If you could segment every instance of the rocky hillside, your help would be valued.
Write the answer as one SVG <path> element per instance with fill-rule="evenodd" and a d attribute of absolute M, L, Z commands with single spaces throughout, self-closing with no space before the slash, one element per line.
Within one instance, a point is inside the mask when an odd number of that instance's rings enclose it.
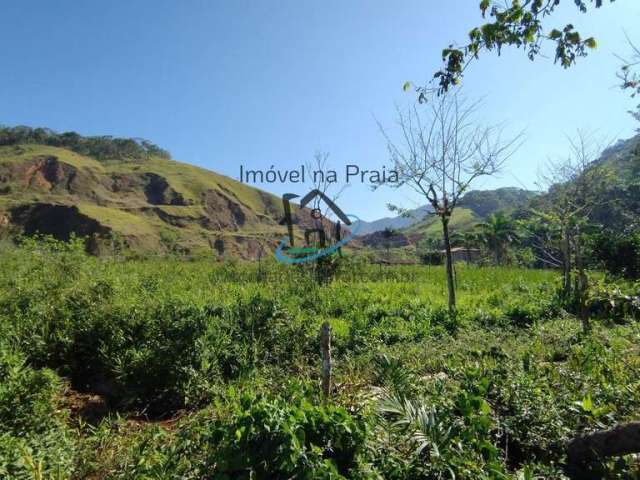
<path fill-rule="evenodd" d="M 239 257 L 249 259 L 272 254 L 272 248 L 287 232 L 279 223 L 283 216 L 280 198 L 207 170 L 178 162 L 152 152 L 141 157 L 100 159 L 74 151 L 68 146 L 63 147 L 31 143 L 0 145 L 0 234 L 6 235 L 43 233 L 52 235 L 60 239 L 67 239 L 73 234 L 89 238 L 88 249 L 97 255 L 124 250 L 147 254 L 165 254 L 169 252 Z M 312 220 L 294 208 L 294 217 L 301 228 Z"/>

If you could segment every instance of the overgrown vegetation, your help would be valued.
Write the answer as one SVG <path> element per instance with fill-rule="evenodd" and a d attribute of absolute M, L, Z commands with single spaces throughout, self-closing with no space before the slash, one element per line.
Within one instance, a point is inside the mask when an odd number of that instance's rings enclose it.
<path fill-rule="evenodd" d="M 543 46 L 547 41 L 554 46 L 554 62 L 568 69 L 580 58 L 588 55 L 589 51 L 597 48 L 599 42 L 593 37 L 584 37 L 577 31 L 572 23 L 568 23 L 560 28 L 545 29 L 545 20 L 556 12 L 561 2 L 560 0 L 510 0 L 503 2 L 493 2 L 489 0 L 479 0 L 478 6 L 482 16 L 487 22 L 469 31 L 467 43 L 461 46 L 452 44 L 442 50 L 443 67 L 436 71 L 428 85 L 415 87 L 420 102 L 426 101 L 429 94 L 435 90 L 441 95 L 460 83 L 466 70 L 472 62 L 486 52 L 496 52 L 500 54 L 507 47 L 522 49 L 531 61 L 541 56 L 545 58 Z M 589 8 L 598 8 L 615 0 L 573 0 L 580 14 L 588 13 Z M 636 89 L 635 77 L 628 77 L 629 84 L 623 87 Z M 413 85 L 409 82 L 405 82 L 404 89 L 409 90 Z"/>
<path fill-rule="evenodd" d="M 311 271 L 265 262 L 259 264 L 188 262 L 175 259 L 116 261 L 86 256 L 81 242 L 62 243 L 45 240 L 24 240 L 20 247 L 2 246 L 0 281 L 0 476 L 4 478 L 454 478 L 556 478 L 563 473 L 566 441 L 580 433 L 605 428 L 633 418 L 640 405 L 640 363 L 637 284 L 621 281 L 614 287 L 599 276 L 589 297 L 593 330 L 583 335 L 579 321 L 564 309 L 559 293 L 560 277 L 556 272 L 505 267 L 457 266 L 458 306 L 454 317 L 448 312 L 444 269 L 424 266 L 382 267 L 347 258 L 338 263 L 331 282 L 319 283 Z M 335 379 L 332 397 L 324 401 L 320 394 L 319 327 L 325 321 L 331 323 Z M 611 478 L 634 478 L 634 459 L 624 457 L 603 465 Z"/>

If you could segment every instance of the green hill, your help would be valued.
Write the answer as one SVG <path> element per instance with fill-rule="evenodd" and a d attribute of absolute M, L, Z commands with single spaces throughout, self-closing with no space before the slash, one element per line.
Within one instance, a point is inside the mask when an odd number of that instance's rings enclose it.
<path fill-rule="evenodd" d="M 417 239 L 424 237 L 433 238 L 441 238 L 442 234 L 442 225 L 438 216 L 430 215 L 425 220 L 401 231 L 406 235 L 412 238 Z M 459 207 L 455 209 L 450 221 L 450 228 L 452 232 L 465 231 L 469 230 L 475 227 L 482 219 L 475 214 L 470 208 L 463 207 Z"/>
<path fill-rule="evenodd" d="M 147 142 L 99 137 L 97 141 L 78 136 L 69 141 L 58 141 L 62 136 L 49 131 L 45 139 L 35 139 L 28 135 L 16 138 L 12 129 L 0 129 L 0 231 L 6 235 L 43 233 L 65 240 L 73 234 L 89 237 L 89 250 L 98 254 L 121 249 L 147 254 L 178 252 L 221 256 L 230 255 L 250 259 L 269 253 L 285 232 L 278 223 L 282 216 L 281 200 L 272 194 L 253 188 L 227 177 L 201 168 L 171 160 L 167 153 Z M 301 227 L 309 220 L 295 212 Z"/>
<path fill-rule="evenodd" d="M 477 191 L 470 191 L 461 199 L 450 220 L 450 230 L 452 234 L 467 232 L 475 228 L 477 224 L 483 221 L 490 215 L 498 211 L 510 212 L 527 205 L 531 199 L 537 197 L 538 193 L 514 187 L 506 187 L 493 190 Z M 442 228 L 439 217 L 430 214 L 422 221 L 402 230 L 401 233 L 411 238 L 414 242 L 424 238 L 440 239 L 442 235 Z"/>
<path fill-rule="evenodd" d="M 590 223 L 606 229 L 608 233 L 616 235 L 636 231 L 640 226 L 640 134 L 626 140 L 620 140 L 610 147 L 604 150 L 597 160 L 593 162 L 587 167 L 587 171 L 592 172 L 594 168 L 598 169 L 596 177 L 602 182 L 599 201 L 595 203 L 590 212 Z M 530 216 L 529 210 L 544 210 L 546 205 L 552 204 L 557 201 L 557 196 L 567 189 L 570 189 L 576 179 L 571 179 L 566 183 L 551 186 L 548 192 L 533 199 L 521 211 L 515 213 L 519 218 Z"/>
<path fill-rule="evenodd" d="M 474 214 L 483 219 L 498 211 L 504 211 L 509 212 L 528 204 L 529 200 L 537 196 L 537 192 L 514 187 L 506 187 L 493 190 L 475 191 L 468 192 L 460 201 L 459 207 L 470 209 Z"/>
<path fill-rule="evenodd" d="M 627 186 L 631 184 L 636 183 L 640 180 L 640 135 L 637 135 L 627 140 L 619 140 L 612 146 L 606 149 L 595 163 L 598 165 L 605 165 L 612 169 L 615 173 L 615 177 L 620 185 Z"/>

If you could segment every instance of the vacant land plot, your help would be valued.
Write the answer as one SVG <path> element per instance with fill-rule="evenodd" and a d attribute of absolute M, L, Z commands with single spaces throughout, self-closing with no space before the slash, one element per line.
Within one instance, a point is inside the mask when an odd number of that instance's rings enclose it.
<path fill-rule="evenodd" d="M 594 332 L 583 336 L 579 321 L 563 311 L 557 299 L 558 275 L 551 271 L 504 268 L 457 268 L 458 314 L 448 314 L 443 269 L 421 266 L 382 267 L 345 260 L 331 283 L 318 284 L 311 271 L 267 263 L 253 265 L 176 260 L 132 261 L 105 260 L 85 256 L 80 245 L 27 242 L 22 248 L 5 247 L 0 254 L 0 478 L 529 478 L 562 476 L 566 441 L 580 433 L 607 428 L 634 418 L 640 407 L 639 328 L 624 311 L 594 320 Z M 334 374 L 331 397 L 323 400 L 320 388 L 320 327 L 326 320 L 331 324 Z M 631 456 L 596 466 L 612 478 L 629 478 L 637 468 Z"/>

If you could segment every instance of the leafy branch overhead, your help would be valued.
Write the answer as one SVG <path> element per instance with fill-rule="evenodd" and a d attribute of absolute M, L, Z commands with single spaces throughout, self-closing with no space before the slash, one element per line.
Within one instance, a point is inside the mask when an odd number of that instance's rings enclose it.
<path fill-rule="evenodd" d="M 468 65 L 484 51 L 497 51 L 499 55 L 505 46 L 524 49 L 531 61 L 540 55 L 543 43 L 547 41 L 555 44 L 555 62 L 567 68 L 574 64 L 578 57 L 586 57 L 588 50 L 597 48 L 597 41 L 592 37 L 583 38 L 571 23 L 548 31 L 543 27 L 543 20 L 555 12 L 561 0 L 510 0 L 504 4 L 499 5 L 488 0 L 483 0 L 478 4 L 484 18 L 490 17 L 491 21 L 469 31 L 469 42 L 461 47 L 451 45 L 442 51 L 443 68 L 435 73 L 433 81 L 437 81 L 437 87 L 429 86 L 416 88 L 420 101 L 426 101 L 428 92 L 435 90 L 440 94 L 447 92 L 451 86 L 459 84 Z M 607 0 L 573 0 L 580 11 L 585 14 L 592 5 L 599 9 Z M 410 84 L 405 84 L 405 89 L 409 88 Z"/>

